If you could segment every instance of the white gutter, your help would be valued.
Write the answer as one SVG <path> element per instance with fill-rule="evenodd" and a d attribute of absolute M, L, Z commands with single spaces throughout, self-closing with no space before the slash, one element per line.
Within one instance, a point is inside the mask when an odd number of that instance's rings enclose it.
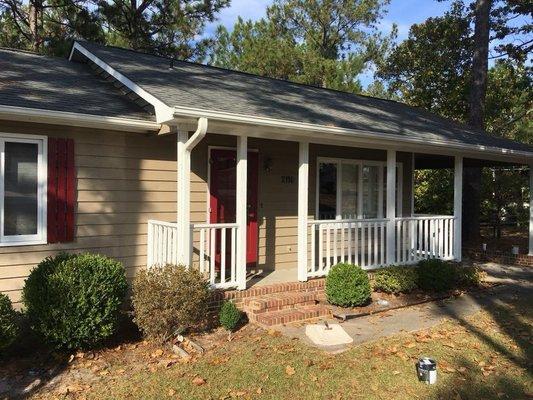
<path fill-rule="evenodd" d="M 402 137 L 396 134 L 380 133 L 378 138 L 376 133 L 363 130 L 345 128 L 292 121 L 265 117 L 259 117 L 216 111 L 209 111 L 193 108 L 177 106 L 173 108 L 175 109 L 174 118 L 185 117 L 197 118 L 203 116 L 223 122 L 241 123 L 258 125 L 268 127 L 289 129 L 293 131 L 323 133 L 327 133 L 346 138 L 352 138 L 356 137 L 369 139 L 378 142 L 387 142 L 394 145 L 400 142 L 408 144 L 430 146 L 436 146 L 455 150 L 471 152 L 479 152 L 487 154 L 525 158 L 529 158 L 533 157 L 533 152 L 529 152 L 499 148 L 499 147 L 476 145 L 469 145 L 457 143 L 436 139 L 431 140 L 408 137 Z"/>
<path fill-rule="evenodd" d="M 95 115 L 49 110 L 2 105 L 0 105 L 0 119 L 27 122 L 43 123 L 105 129 L 133 132 L 147 132 L 156 131 L 160 128 L 160 124 L 150 121 L 116 117 L 110 117 Z"/>

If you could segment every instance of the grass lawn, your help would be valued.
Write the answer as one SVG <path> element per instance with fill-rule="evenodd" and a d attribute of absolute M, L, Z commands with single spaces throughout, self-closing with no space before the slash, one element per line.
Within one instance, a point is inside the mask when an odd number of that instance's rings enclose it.
<path fill-rule="evenodd" d="M 236 334 L 233 341 L 227 342 L 222 335 L 214 349 L 187 362 L 172 359 L 169 350 L 161 351 L 149 344 L 141 343 L 107 351 L 123 355 L 108 358 L 103 354 L 95 360 L 79 359 L 69 364 L 70 370 L 88 368 L 103 360 L 102 370 L 92 367 L 98 377 L 89 382 L 83 382 L 83 374 L 79 374 L 78 389 L 66 396 L 44 390 L 35 394 L 33 398 L 141 399 L 368 399 L 524 399 L 533 397 L 532 365 L 533 361 L 532 310 L 526 299 L 516 297 L 511 303 L 480 313 L 464 321 L 448 320 L 433 329 L 412 334 L 404 334 L 353 348 L 341 354 L 330 355 L 287 338 L 274 331 L 266 332 L 249 325 Z M 414 363 L 422 355 L 434 356 L 438 363 L 438 383 L 431 387 L 417 381 Z M 135 357 L 127 357 L 122 354 L 135 353 Z"/>

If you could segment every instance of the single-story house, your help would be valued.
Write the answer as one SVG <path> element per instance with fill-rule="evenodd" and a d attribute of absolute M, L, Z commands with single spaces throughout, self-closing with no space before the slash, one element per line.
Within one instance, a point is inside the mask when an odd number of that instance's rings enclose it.
<path fill-rule="evenodd" d="M 76 40 L 67 60 L 0 48 L 0 292 L 6 292 L 17 304 L 25 278 L 33 267 L 44 258 L 63 250 L 99 252 L 122 260 L 131 278 L 138 268 L 165 263 L 181 263 L 202 269 L 215 287 L 245 289 L 251 276 L 277 274 L 290 283 L 326 275 L 331 266 L 342 261 L 358 264 L 367 269 L 400 264 L 413 264 L 424 258 L 461 259 L 462 180 L 464 167 L 505 164 L 533 166 L 533 147 L 490 135 L 401 103 L 283 81 Z M 454 215 L 415 215 L 413 207 L 413 170 L 430 167 L 455 168 Z M 529 251 L 533 254 L 533 204 L 530 208 Z"/>

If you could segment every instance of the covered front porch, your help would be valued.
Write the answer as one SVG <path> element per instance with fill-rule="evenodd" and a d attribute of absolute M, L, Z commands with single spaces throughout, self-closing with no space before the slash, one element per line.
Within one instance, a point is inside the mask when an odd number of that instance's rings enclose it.
<path fill-rule="evenodd" d="M 197 131 L 191 135 L 186 131 L 177 132 L 178 175 L 177 186 L 177 222 L 150 220 L 148 224 L 147 266 L 175 263 L 192 266 L 205 273 L 213 287 L 245 289 L 253 285 L 301 281 L 325 276 L 333 265 L 343 262 L 356 264 L 367 270 L 393 265 L 410 265 L 429 258 L 460 261 L 462 250 L 461 230 L 463 165 L 475 164 L 482 156 L 469 151 L 437 155 L 431 146 L 374 146 L 360 141 L 310 140 L 288 135 L 282 140 L 267 139 L 260 131 L 247 135 L 239 131 L 207 134 L 207 121 L 200 121 Z M 413 204 L 413 172 L 416 160 L 445 160 L 454 168 L 454 215 L 416 215 Z"/>

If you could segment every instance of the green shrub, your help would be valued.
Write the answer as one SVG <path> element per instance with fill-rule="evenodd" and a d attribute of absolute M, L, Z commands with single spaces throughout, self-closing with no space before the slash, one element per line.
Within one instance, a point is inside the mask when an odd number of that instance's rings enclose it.
<path fill-rule="evenodd" d="M 0 293 L 0 353 L 4 350 L 8 348 L 16 339 L 19 331 L 18 327 L 17 318 L 17 312 L 13 309 L 12 304 L 8 296 L 4 294 Z"/>
<path fill-rule="evenodd" d="M 219 320 L 221 325 L 227 330 L 231 332 L 235 330 L 242 317 L 242 313 L 233 302 L 227 301 L 222 304 L 219 314 Z"/>
<path fill-rule="evenodd" d="M 119 319 L 120 308 L 126 293 L 127 287 L 124 268 L 121 263 L 107 257 L 88 253 L 80 254 L 62 254 L 44 259 L 30 274 L 23 289 L 23 300 L 30 323 L 33 329 L 50 343 L 59 348 L 89 348 L 99 345 L 116 331 Z"/>
<path fill-rule="evenodd" d="M 418 267 L 418 282 L 421 289 L 428 291 L 434 291 L 438 292 L 450 290 L 454 288 L 456 284 L 456 274 L 454 266 L 451 264 L 439 259 L 427 259 L 419 262 Z"/>
<path fill-rule="evenodd" d="M 474 267 L 465 266 L 455 263 L 447 262 L 437 259 L 429 259 L 419 262 L 418 275 L 418 280 L 420 288 L 424 290 L 438 292 L 451 290 L 460 287 L 464 287 L 475 286 L 479 284 L 481 279 L 480 270 Z"/>
<path fill-rule="evenodd" d="M 481 281 L 481 270 L 474 266 L 463 266 L 459 264 L 455 264 L 456 277 L 456 281 L 459 287 L 471 287 L 480 285 Z"/>
<path fill-rule="evenodd" d="M 407 293 L 417 288 L 418 284 L 418 275 L 415 268 L 394 266 L 378 270 L 374 273 L 373 280 L 373 286 L 375 290 L 383 292 L 396 294 L 401 293 Z"/>
<path fill-rule="evenodd" d="M 357 265 L 340 263 L 332 267 L 327 276 L 325 290 L 328 302 L 332 304 L 345 307 L 362 305 L 370 300 L 371 290 L 368 274 Z"/>
<path fill-rule="evenodd" d="M 146 337 L 160 341 L 166 341 L 173 336 L 198 325 L 205 321 L 210 297 L 210 292 L 208 283 L 202 274 L 195 269 L 172 265 L 162 266 L 140 271 L 134 279 L 132 300 L 134 309 L 134 321 Z"/>

